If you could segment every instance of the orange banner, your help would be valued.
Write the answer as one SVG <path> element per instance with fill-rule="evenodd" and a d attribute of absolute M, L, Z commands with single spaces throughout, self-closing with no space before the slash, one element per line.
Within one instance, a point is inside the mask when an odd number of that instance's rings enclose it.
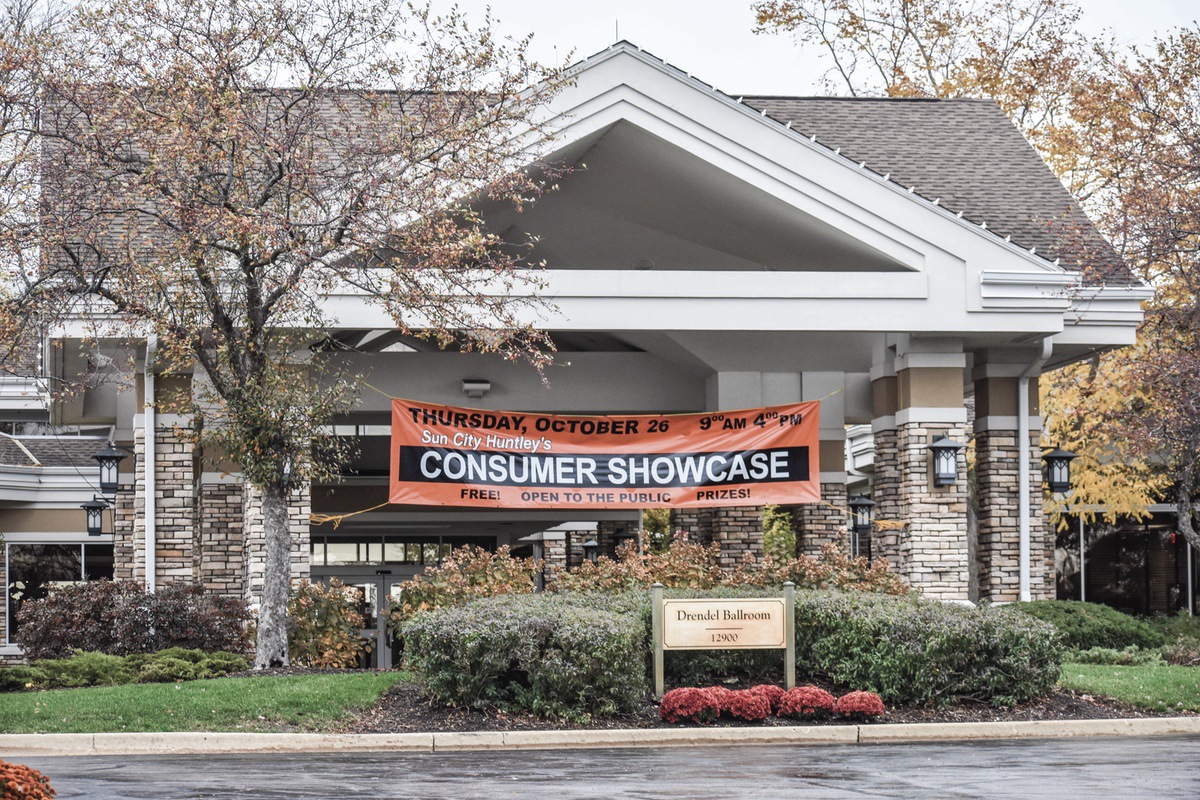
<path fill-rule="evenodd" d="M 462 408 L 393 399 L 389 502 L 399 504 L 509 508 L 620 508 L 740 506 L 819 502 L 819 403 L 811 402 L 772 407 L 687 415 L 570 416 Z"/>

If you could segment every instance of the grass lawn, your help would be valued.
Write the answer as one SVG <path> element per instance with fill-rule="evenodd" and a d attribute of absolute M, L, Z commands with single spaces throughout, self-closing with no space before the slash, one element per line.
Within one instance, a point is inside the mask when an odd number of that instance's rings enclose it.
<path fill-rule="evenodd" d="M 1133 705 L 1164 711 L 1200 711 L 1200 668 L 1169 665 L 1149 666 L 1116 666 L 1067 663 L 1063 665 L 1060 685 L 1067 689 L 1114 698 Z"/>
<path fill-rule="evenodd" d="M 354 712 L 370 706 L 393 684 L 413 679 L 406 672 L 387 672 L 216 679 L 167 684 L 141 684 L 0 694 L 0 733 L 180 731 L 257 731 L 287 729 L 325 731 L 352 717 Z"/>

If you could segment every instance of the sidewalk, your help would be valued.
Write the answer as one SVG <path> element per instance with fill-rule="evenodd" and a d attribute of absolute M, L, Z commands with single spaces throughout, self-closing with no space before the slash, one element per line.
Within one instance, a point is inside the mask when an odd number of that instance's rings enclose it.
<path fill-rule="evenodd" d="M 815 745 L 892 743 L 994 739 L 1042 739 L 1096 736 L 1144 736 L 1200 734 L 1200 717 L 1184 717 L 1095 720 L 773 727 L 703 728 L 371 734 L 207 733 L 0 734 L 0 754 L 3 758 L 108 755 L 355 752 L 374 751 L 431 753 L 460 751 L 594 748 L 641 748 L 683 746 L 767 744 Z"/>

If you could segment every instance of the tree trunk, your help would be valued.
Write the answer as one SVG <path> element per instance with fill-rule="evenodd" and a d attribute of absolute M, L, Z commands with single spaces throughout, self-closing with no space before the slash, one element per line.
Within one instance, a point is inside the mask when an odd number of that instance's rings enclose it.
<path fill-rule="evenodd" d="M 1200 535 L 1193 524 L 1193 507 L 1192 498 L 1194 471 L 1190 466 L 1181 471 L 1176 487 L 1176 503 L 1177 511 L 1176 530 L 1193 548 L 1200 549 Z"/>
<path fill-rule="evenodd" d="M 287 618 L 287 604 L 290 580 L 290 559 L 291 539 L 288 515 L 288 498 L 286 489 L 278 485 L 272 485 L 263 489 L 262 510 L 265 540 L 265 570 L 263 591 L 258 618 L 255 669 L 264 669 L 288 665 Z"/>

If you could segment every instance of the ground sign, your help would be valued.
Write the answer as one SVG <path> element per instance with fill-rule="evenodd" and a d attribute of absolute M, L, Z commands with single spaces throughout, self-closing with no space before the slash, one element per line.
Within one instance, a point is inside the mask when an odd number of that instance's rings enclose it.
<path fill-rule="evenodd" d="M 664 599 L 662 583 L 652 586 L 652 623 L 656 696 L 661 698 L 664 691 L 664 652 L 668 650 L 769 649 L 784 649 L 785 685 L 789 690 L 795 683 L 794 584 L 787 582 L 784 586 L 784 598 L 714 598 Z"/>

